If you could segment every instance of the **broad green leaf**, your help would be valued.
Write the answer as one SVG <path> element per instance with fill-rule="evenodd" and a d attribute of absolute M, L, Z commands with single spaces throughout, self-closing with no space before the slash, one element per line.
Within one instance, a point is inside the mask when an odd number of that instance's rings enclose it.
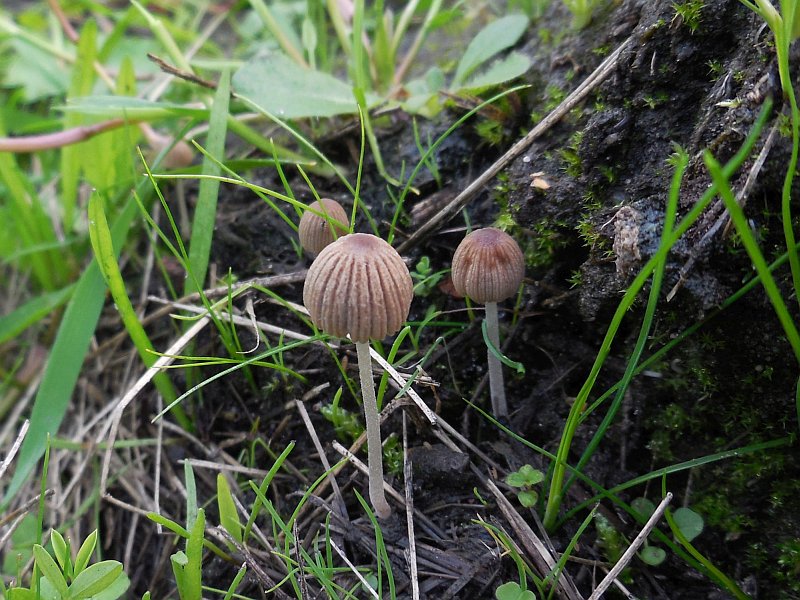
<path fill-rule="evenodd" d="M 479 89 L 496 86 L 514 79 L 523 75 L 531 67 L 531 60 L 526 56 L 521 53 L 513 52 L 507 56 L 495 62 L 487 69 L 471 78 L 461 86 L 461 89 Z"/>
<path fill-rule="evenodd" d="M 81 600 L 90 598 L 104 591 L 111 586 L 123 571 L 122 564 L 117 561 L 107 560 L 91 565 L 77 575 L 69 588 L 70 599 Z"/>
<path fill-rule="evenodd" d="M 82 544 L 77 553 L 74 566 L 74 573 L 77 575 L 86 568 L 96 545 L 97 537 L 97 531 L 95 528 L 87 537 Z"/>
<path fill-rule="evenodd" d="M 68 596 L 68 587 L 65 579 L 61 571 L 52 556 L 39 544 L 33 545 L 33 553 L 35 560 L 37 566 L 44 576 L 53 586 L 61 597 L 66 599 Z"/>
<path fill-rule="evenodd" d="M 11 42 L 11 50 L 8 54 L 10 59 L 3 81 L 4 87 L 21 87 L 26 101 L 30 103 L 43 98 L 62 95 L 66 92 L 69 81 L 69 71 L 63 68 L 61 61 L 55 60 L 51 54 L 20 38 L 14 38 Z"/>
<path fill-rule="evenodd" d="M 666 554 L 665 550 L 659 547 L 647 545 L 639 553 L 641 560 L 647 564 L 653 566 L 657 566 L 664 562 L 666 558 Z"/>
<path fill-rule="evenodd" d="M 472 39 L 458 64 L 452 87 L 457 88 L 482 64 L 516 43 L 528 27 L 529 20 L 526 16 L 518 14 L 504 17 L 492 22 L 485 27 Z"/>
<path fill-rule="evenodd" d="M 243 539 L 242 534 L 242 527 L 231 491 L 226 478 L 223 473 L 218 473 L 217 478 L 217 499 L 221 525 L 237 542 L 242 543 Z"/>
<path fill-rule="evenodd" d="M 357 113 L 357 106 L 350 86 L 329 74 L 314 70 L 300 67 L 282 53 L 274 53 L 267 56 L 260 56 L 250 60 L 236 72 L 233 78 L 234 90 L 239 94 L 253 99 L 257 104 L 281 119 L 316 117 L 328 117 L 341 114 Z"/>
<path fill-rule="evenodd" d="M 75 286 L 71 285 L 65 288 L 51 292 L 45 293 L 30 300 L 7 315 L 0 317 L 0 344 L 5 342 L 17 336 L 23 331 L 48 315 L 59 306 L 68 300 L 74 290 Z"/>
<path fill-rule="evenodd" d="M 152 120 L 179 117 L 188 117 L 202 119 L 208 118 L 209 110 L 174 103 L 151 101 L 139 98 L 108 95 L 94 95 L 70 100 L 67 104 L 56 108 L 64 111 L 107 118 L 128 118 L 132 120 Z"/>
<path fill-rule="evenodd" d="M 678 527 L 685 538 L 690 542 L 703 532 L 704 524 L 704 520 L 699 514 L 688 508 L 682 507 L 675 510 L 673 517 Z"/>

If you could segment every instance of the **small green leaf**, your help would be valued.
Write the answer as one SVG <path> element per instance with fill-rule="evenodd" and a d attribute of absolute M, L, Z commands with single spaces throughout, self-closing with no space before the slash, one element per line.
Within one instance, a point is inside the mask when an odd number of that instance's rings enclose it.
<path fill-rule="evenodd" d="M 528 27 L 528 18 L 520 14 L 503 17 L 496 20 L 486 26 L 472 39 L 458 64 L 452 87 L 457 88 L 482 64 L 516 43 Z"/>
<path fill-rule="evenodd" d="M 57 530 L 53 529 L 51 532 L 51 540 L 53 548 L 53 552 L 60 568 L 64 572 L 66 572 L 66 565 L 68 564 L 69 554 L 66 542 L 61 534 Z"/>
<path fill-rule="evenodd" d="M 654 513 L 655 509 L 655 505 L 649 500 L 643 497 L 635 498 L 631 503 L 631 508 L 639 514 L 641 518 L 646 520 Z"/>
<path fill-rule="evenodd" d="M 56 591 L 61 597 L 66 599 L 69 593 L 67 584 L 62 572 L 50 554 L 38 543 L 33 546 L 33 552 L 35 560 L 37 566 L 44 576 L 53 586 Z"/>
<path fill-rule="evenodd" d="M 536 600 L 535 594 L 529 590 L 523 590 L 517 582 L 508 582 L 498 587 L 495 592 L 495 596 L 497 600 Z"/>
<path fill-rule="evenodd" d="M 220 517 L 220 524 L 237 542 L 242 543 L 242 528 L 231 491 L 227 481 L 223 473 L 218 473 L 217 478 L 217 498 Z"/>
<path fill-rule="evenodd" d="M 79 600 L 92 597 L 107 589 L 119 576 L 123 570 L 122 564 L 117 561 L 107 560 L 91 565 L 81 572 L 75 579 L 69 589 L 70 597 Z"/>
<path fill-rule="evenodd" d="M 690 542 L 698 536 L 703 531 L 704 525 L 704 520 L 700 515 L 691 509 L 682 507 L 676 510 L 673 516 L 674 520 L 684 537 Z"/>
<path fill-rule="evenodd" d="M 85 569 L 88 564 L 96 545 L 97 537 L 97 530 L 93 530 L 86 538 L 79 549 L 76 556 L 74 568 L 74 573 L 76 576 Z"/>
<path fill-rule="evenodd" d="M 519 468 L 519 473 L 521 473 L 525 479 L 526 485 L 531 486 L 541 483 L 544 479 L 544 473 L 541 471 L 532 467 L 530 464 L 526 464 Z"/>
<path fill-rule="evenodd" d="M 531 490 L 525 490 L 527 491 L 522 491 L 517 494 L 517 498 L 522 506 L 528 508 L 535 506 L 538 499 L 538 492 Z"/>
<path fill-rule="evenodd" d="M 666 558 L 666 553 L 662 548 L 648 545 L 643 548 L 640 552 L 639 555 L 642 561 L 651 566 L 657 566 L 664 562 Z"/>
<path fill-rule="evenodd" d="M 507 56 L 494 62 L 489 68 L 474 76 L 460 86 L 460 89 L 465 89 L 474 90 L 497 86 L 517 78 L 521 76 L 528 71 L 532 63 L 530 59 L 521 53 L 513 52 Z"/>

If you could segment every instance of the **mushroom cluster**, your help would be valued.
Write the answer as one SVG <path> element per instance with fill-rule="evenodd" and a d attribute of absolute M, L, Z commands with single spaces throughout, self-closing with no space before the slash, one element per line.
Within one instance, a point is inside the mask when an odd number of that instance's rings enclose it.
<path fill-rule="evenodd" d="M 375 395 L 369 346 L 369 339 L 381 339 L 398 331 L 407 318 L 413 296 L 413 285 L 407 266 L 392 246 L 377 236 L 360 233 L 353 233 L 342 237 L 323 248 L 308 270 L 303 292 L 303 301 L 315 326 L 326 333 L 339 337 L 349 336 L 356 345 L 366 425 L 370 500 L 378 517 L 387 518 L 392 514 L 384 493 L 380 418 Z"/>
<path fill-rule="evenodd" d="M 489 342 L 499 351 L 499 329 L 497 303 L 511 297 L 517 292 L 524 276 L 525 264 L 524 256 L 516 241 L 506 233 L 496 228 L 485 228 L 473 231 L 464 238 L 455 251 L 452 263 L 452 279 L 455 290 L 460 294 L 485 305 L 485 315 Z M 505 395 L 501 362 L 490 347 L 487 354 L 492 406 L 492 411 L 496 417 L 508 418 L 508 409 Z"/>
<path fill-rule="evenodd" d="M 320 330 L 336 337 L 349 338 L 356 344 L 366 426 L 369 479 L 369 496 L 376 515 L 384 520 L 392 514 L 384 492 L 380 419 L 375 395 L 369 341 L 395 334 L 407 319 L 414 293 L 412 280 L 405 262 L 391 245 L 377 236 L 361 233 L 346 233 L 347 214 L 334 200 L 322 199 L 304 213 L 299 228 L 300 239 L 304 249 L 316 257 L 308 271 L 303 290 L 303 301 L 315 326 Z M 473 230 L 458 246 L 452 261 L 452 280 L 458 293 L 486 306 L 486 321 L 489 346 L 488 356 L 492 409 L 497 418 L 508 418 L 501 364 L 498 358 L 499 334 L 497 303 L 510 297 L 518 290 L 524 275 L 524 257 L 517 243 L 507 234 L 495 228 Z"/>

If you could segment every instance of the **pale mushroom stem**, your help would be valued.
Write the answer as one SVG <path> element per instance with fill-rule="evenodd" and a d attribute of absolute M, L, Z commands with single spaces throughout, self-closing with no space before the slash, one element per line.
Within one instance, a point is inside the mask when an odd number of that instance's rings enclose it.
<path fill-rule="evenodd" d="M 357 342 L 356 344 L 366 425 L 368 462 L 369 497 L 376 515 L 382 519 L 388 518 L 392 512 L 385 495 L 383 486 L 382 443 L 380 429 L 380 419 L 375 394 L 370 353 L 370 347 L 368 342 Z"/>
<path fill-rule="evenodd" d="M 496 417 L 508 418 L 508 409 L 506 400 L 501 362 L 491 350 L 487 350 L 492 411 Z M 499 334 L 498 311 L 496 302 L 487 302 L 485 305 L 485 315 L 488 337 L 492 345 L 500 351 Z"/>

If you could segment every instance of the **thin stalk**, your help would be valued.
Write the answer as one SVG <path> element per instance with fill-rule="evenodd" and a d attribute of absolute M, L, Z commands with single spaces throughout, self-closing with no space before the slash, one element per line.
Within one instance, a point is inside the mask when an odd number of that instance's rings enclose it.
<path fill-rule="evenodd" d="M 508 410 L 504 387 L 502 368 L 501 361 L 489 348 L 487 352 L 492 411 L 497 418 L 508 417 Z M 496 349 L 500 350 L 499 335 L 498 311 L 496 302 L 488 302 L 485 306 L 485 317 L 487 328 L 487 333 L 490 341 Z"/>
<path fill-rule="evenodd" d="M 366 426 L 368 461 L 369 496 L 376 515 L 382 519 L 388 518 L 392 511 L 388 503 L 384 492 L 383 484 L 382 447 L 380 428 L 380 419 L 375 394 L 372 371 L 372 366 L 368 342 L 357 342 L 356 345 Z"/>

